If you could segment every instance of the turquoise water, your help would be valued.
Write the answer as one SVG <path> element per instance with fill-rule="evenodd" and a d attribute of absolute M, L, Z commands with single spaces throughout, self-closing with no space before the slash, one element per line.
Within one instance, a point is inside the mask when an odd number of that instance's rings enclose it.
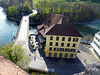
<path fill-rule="evenodd" d="M 11 38 L 16 35 L 16 34 L 18 28 L 18 24 L 16 22 L 10 21 L 7 19 L 5 13 L 3 12 L 3 8 L 0 7 L 0 45 L 3 43 L 8 43 L 12 41 L 12 39 Z"/>
<path fill-rule="evenodd" d="M 97 20 L 96 20 L 88 22 L 84 22 L 80 24 L 76 24 L 74 25 L 73 23 L 73 25 L 83 36 L 87 34 L 91 34 L 92 32 L 93 35 L 99 31 L 100 31 L 100 19 L 99 19 Z"/>

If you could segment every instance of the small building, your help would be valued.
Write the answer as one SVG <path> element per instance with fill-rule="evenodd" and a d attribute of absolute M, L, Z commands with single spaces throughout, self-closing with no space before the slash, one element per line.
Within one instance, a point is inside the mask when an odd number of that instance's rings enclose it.
<path fill-rule="evenodd" d="M 38 36 L 41 36 L 41 38 L 38 37 L 40 42 L 41 42 L 41 41 L 45 43 L 45 49 L 44 47 L 45 55 L 46 57 L 50 57 L 65 58 L 74 58 L 72 59 L 76 58 L 77 51 L 79 46 L 82 35 L 71 25 L 67 22 L 67 18 L 66 20 L 62 14 L 53 14 L 51 15 L 50 15 L 42 25 L 37 26 L 38 31 L 37 32 Z"/>
<path fill-rule="evenodd" d="M 3 56 L 0 55 L 0 75 L 31 75 L 29 74 L 15 64 L 14 63 Z"/>
<path fill-rule="evenodd" d="M 99 32 L 95 34 L 93 41 L 91 44 L 92 47 L 95 53 L 100 60 L 100 30 Z"/>

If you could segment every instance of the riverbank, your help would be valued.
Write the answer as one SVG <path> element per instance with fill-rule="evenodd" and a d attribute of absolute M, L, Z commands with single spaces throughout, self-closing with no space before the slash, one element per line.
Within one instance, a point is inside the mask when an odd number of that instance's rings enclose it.
<path fill-rule="evenodd" d="M 12 19 L 13 17 L 14 21 L 16 19 L 18 22 L 19 18 L 20 20 L 22 16 L 25 15 L 32 13 L 32 7 L 31 6 L 33 2 L 30 2 L 33 0 L 16 0 L 18 1 L 14 0 L 1 0 L 0 3 L 1 6 L 3 7 L 8 19 Z M 18 20 L 17 20 L 17 19 L 18 19 Z"/>
<path fill-rule="evenodd" d="M 59 13 L 60 14 L 64 14 L 64 16 L 72 22 L 78 22 L 89 21 L 100 18 L 100 9 L 99 11 L 100 4 L 98 4 L 94 3 L 94 4 L 88 1 L 77 1 L 71 2 L 67 0 L 60 1 L 62 0 L 57 1 L 41 0 L 42 1 L 37 0 L 34 2 L 35 1 L 30 2 L 31 0 L 30 1 L 24 0 L 24 2 L 18 1 L 17 2 L 17 3 L 14 2 L 15 3 L 11 2 L 12 3 L 8 2 L 9 5 L 7 7 L 6 1 L 1 1 L 2 3 L 0 4 L 4 7 L 5 11 L 7 15 L 7 18 L 18 21 L 21 19 L 22 15 L 28 14 L 32 12 L 32 9 L 34 5 L 37 9 L 38 13 L 36 16 L 35 18 L 34 16 L 35 21 L 38 20 L 38 23 L 44 22 L 44 21 L 49 14 Z M 33 24 L 35 22 L 33 21 L 29 24 Z M 2 4 L 3 2 L 5 4 L 3 5 Z M 17 4 L 18 4 L 20 5 L 18 6 Z M 93 8 L 95 7 L 96 9 Z"/>
<path fill-rule="evenodd" d="M 14 36 L 16 36 L 17 31 L 19 24 L 17 22 L 7 19 L 5 12 L 4 12 L 2 7 L 0 7 L 0 47 L 2 43 L 8 43 L 12 42 L 13 35 Z"/>

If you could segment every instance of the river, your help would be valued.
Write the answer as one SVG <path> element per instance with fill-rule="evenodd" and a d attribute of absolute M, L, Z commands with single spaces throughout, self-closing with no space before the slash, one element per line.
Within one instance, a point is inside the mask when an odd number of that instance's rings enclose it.
<path fill-rule="evenodd" d="M 72 25 L 84 36 L 87 34 L 92 34 L 93 35 L 99 31 L 100 31 L 100 19 L 92 21 L 91 21 L 80 23 L 82 24 L 78 24 Z"/>
<path fill-rule="evenodd" d="M 5 13 L 3 12 L 3 8 L 0 7 L 0 45 L 3 43 L 8 43 L 12 41 L 12 38 L 14 35 L 15 37 L 18 29 L 18 25 L 19 26 L 17 22 L 8 20 L 6 17 Z M 100 31 L 100 20 L 93 20 L 95 21 L 83 22 L 82 24 L 78 24 L 72 25 L 83 35 L 90 34 L 90 33 L 94 34 L 99 31 Z"/>
<path fill-rule="evenodd" d="M 8 20 L 6 17 L 5 13 L 3 12 L 3 8 L 0 7 L 0 45 L 3 43 L 8 43 L 12 41 L 11 37 L 12 38 L 14 36 L 16 36 L 17 31 L 18 27 L 18 23 L 13 21 Z"/>

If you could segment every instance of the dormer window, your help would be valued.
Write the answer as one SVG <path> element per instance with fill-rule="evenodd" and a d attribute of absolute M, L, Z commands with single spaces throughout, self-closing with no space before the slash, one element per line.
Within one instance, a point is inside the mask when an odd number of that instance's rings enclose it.
<path fill-rule="evenodd" d="M 47 22 L 50 24 L 50 21 Z"/>

